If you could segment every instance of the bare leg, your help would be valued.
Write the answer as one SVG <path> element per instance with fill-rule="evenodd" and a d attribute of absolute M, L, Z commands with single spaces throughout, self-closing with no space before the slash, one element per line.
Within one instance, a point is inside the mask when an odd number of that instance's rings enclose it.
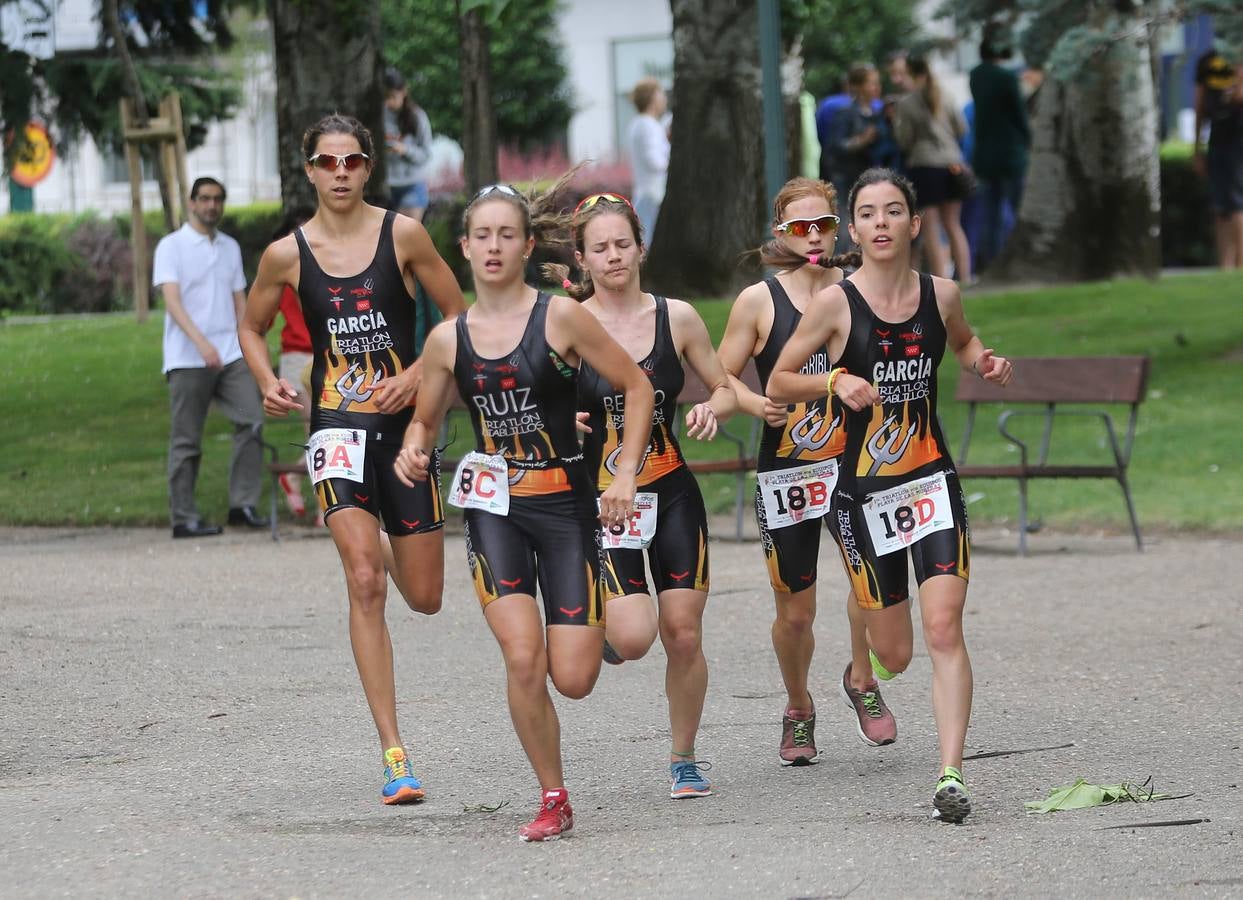
<path fill-rule="evenodd" d="M 351 645 L 364 692 L 379 734 L 382 750 L 403 745 L 397 724 L 392 646 L 384 615 L 387 587 L 375 518 L 363 510 L 350 508 L 336 511 L 326 520 L 344 567 L 349 600 L 349 629 Z"/>
<path fill-rule="evenodd" d="M 971 268 L 970 246 L 965 232 L 961 224 L 961 202 L 955 201 L 941 205 L 939 210 L 943 226 L 948 238 L 954 266 L 956 280 L 964 284 L 970 283 L 972 275 Z"/>
<path fill-rule="evenodd" d="M 1234 212 L 1229 219 L 1229 233 L 1228 242 L 1231 249 L 1230 261 L 1235 269 L 1243 269 L 1243 212 Z"/>
<path fill-rule="evenodd" d="M 948 258 L 942 240 L 942 225 L 939 207 L 930 206 L 921 210 L 922 226 L 919 242 L 923 247 L 928 272 L 939 277 L 949 277 Z"/>
<path fill-rule="evenodd" d="M 658 631 L 657 612 L 650 596 L 645 593 L 614 597 L 606 601 L 606 639 L 621 658 L 627 660 L 638 660 L 646 654 L 654 642 Z"/>
<path fill-rule="evenodd" d="M 386 568 L 411 610 L 428 615 L 434 614 L 441 609 L 444 579 L 444 549 L 443 528 L 417 534 L 392 537 L 384 532 L 379 533 Z"/>
<path fill-rule="evenodd" d="M 702 715 L 708 680 L 708 668 L 702 648 L 702 620 L 707 598 L 707 592 L 684 589 L 671 589 L 661 593 L 659 599 L 660 610 L 659 621 L 661 638 L 667 657 L 665 686 L 668 699 L 672 741 L 671 761 L 694 759 L 693 750 Z"/>
<path fill-rule="evenodd" d="M 972 670 L 963 635 L 962 620 L 968 582 L 955 575 L 939 575 L 926 580 L 920 588 L 920 600 L 924 637 L 932 662 L 932 698 L 942 765 L 961 769 L 963 749 L 971 711 L 973 687 Z"/>
<path fill-rule="evenodd" d="M 816 613 L 816 589 L 814 585 L 801 591 L 793 593 L 775 592 L 776 615 L 772 628 L 772 641 L 788 696 L 787 709 L 810 711 L 814 706 L 808 690 L 808 677 L 815 646 L 813 627 Z"/>

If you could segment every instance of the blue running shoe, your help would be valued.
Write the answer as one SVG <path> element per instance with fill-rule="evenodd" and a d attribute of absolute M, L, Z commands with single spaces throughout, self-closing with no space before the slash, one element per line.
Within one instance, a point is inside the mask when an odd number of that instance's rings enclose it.
<path fill-rule="evenodd" d="M 425 794 L 420 781 L 413 774 L 412 769 L 403 747 L 394 747 L 386 750 L 384 754 L 386 783 L 382 789 L 382 802 L 388 805 L 419 802 L 424 799 Z"/>
<path fill-rule="evenodd" d="M 708 796 L 712 794 L 711 785 L 701 772 L 711 768 L 711 763 L 692 760 L 683 760 L 670 764 L 671 778 L 670 798 L 675 799 L 684 799 Z"/>

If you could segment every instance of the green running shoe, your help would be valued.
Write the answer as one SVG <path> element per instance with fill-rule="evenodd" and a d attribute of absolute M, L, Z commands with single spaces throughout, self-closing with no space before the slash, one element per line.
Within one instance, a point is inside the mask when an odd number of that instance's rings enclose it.
<path fill-rule="evenodd" d="M 960 771 L 953 767 L 946 767 L 937 784 L 933 800 L 935 816 L 943 821 L 960 825 L 971 812 L 971 802 Z"/>

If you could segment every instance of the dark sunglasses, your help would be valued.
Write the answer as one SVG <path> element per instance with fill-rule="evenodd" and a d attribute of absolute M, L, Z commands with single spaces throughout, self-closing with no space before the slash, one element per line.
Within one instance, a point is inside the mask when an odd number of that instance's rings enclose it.
<path fill-rule="evenodd" d="M 798 237 L 804 237 L 808 235 L 813 227 L 821 234 L 837 230 L 839 223 L 839 218 L 832 214 L 813 218 L 799 218 L 780 223 L 776 226 L 776 230 Z"/>
<path fill-rule="evenodd" d="M 330 171 L 335 171 L 339 166 L 343 166 L 348 171 L 354 171 L 365 165 L 370 159 L 368 155 L 359 152 L 342 155 L 323 153 L 318 153 L 307 159 L 307 163 L 314 168 Z"/>
<path fill-rule="evenodd" d="M 597 193 L 586 197 L 575 207 L 573 215 L 577 215 L 581 211 L 589 210 L 602 200 L 613 203 L 623 204 L 634 209 L 630 201 L 622 195 L 614 193 Z"/>

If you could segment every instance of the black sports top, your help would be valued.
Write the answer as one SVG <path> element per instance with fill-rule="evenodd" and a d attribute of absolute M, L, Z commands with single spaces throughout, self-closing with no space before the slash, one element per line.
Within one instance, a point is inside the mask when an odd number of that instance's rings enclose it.
<path fill-rule="evenodd" d="M 399 444 L 413 412 L 409 407 L 393 414 L 380 413 L 372 398 L 378 379 L 396 376 L 416 359 L 415 338 L 416 303 L 407 290 L 397 260 L 393 239 L 394 212 L 388 211 L 384 217 L 374 257 L 363 271 L 345 278 L 327 275 L 320 267 L 300 227 L 294 231 L 300 254 L 300 275 L 297 290 L 313 346 L 311 430 L 332 427 L 366 428 L 372 440 Z"/>
<path fill-rule="evenodd" d="M 843 405 L 834 397 L 832 403 L 833 417 L 826 418 L 827 398 L 790 405 L 784 426 L 774 427 L 764 423 L 758 457 L 759 468 L 765 470 L 786 461 L 810 462 L 832 458 L 841 454 L 845 447 Z M 765 279 L 773 301 L 773 321 L 767 341 L 755 358 L 761 386 L 765 390 L 777 360 L 801 320 L 802 316 L 777 278 L 771 276 Z M 827 348 L 821 348 L 805 362 L 800 371 L 807 374 L 827 374 L 830 368 Z"/>
<path fill-rule="evenodd" d="M 881 321 L 853 283 L 847 279 L 841 282 L 851 313 L 851 328 L 839 365 L 874 384 L 880 395 L 881 403 L 859 412 L 848 411 L 847 443 L 838 486 L 849 491 L 852 484 L 858 497 L 940 471 L 952 471 L 952 462 L 937 420 L 937 369 L 944 354 L 947 336 L 936 301 L 932 277 L 919 273 L 920 294 L 918 308 L 912 317 L 900 324 Z"/>
<path fill-rule="evenodd" d="M 655 336 L 651 352 L 637 363 L 651 382 L 655 395 L 650 441 L 636 480 L 638 486 L 648 485 L 685 464 L 678 442 L 673 431 L 678 398 L 685 381 L 685 373 L 673 340 L 669 319 L 667 299 L 655 295 Z M 598 490 L 603 491 L 609 487 L 616 471 L 616 459 L 623 441 L 624 394 L 616 392 L 611 385 L 584 360 L 580 367 L 578 391 L 579 408 L 589 413 L 591 433 L 584 436 L 583 451 L 589 472 L 594 476 Z"/>
<path fill-rule="evenodd" d="M 511 496 L 527 496 L 560 492 L 571 489 L 567 465 L 581 465 L 582 454 L 577 441 L 576 418 L 577 371 L 566 363 L 547 342 L 545 328 L 550 296 L 540 292 L 517 347 L 503 359 L 482 358 L 473 348 L 465 313 L 456 319 L 457 350 L 453 376 L 470 415 L 478 452 L 503 455 L 509 462 Z"/>

